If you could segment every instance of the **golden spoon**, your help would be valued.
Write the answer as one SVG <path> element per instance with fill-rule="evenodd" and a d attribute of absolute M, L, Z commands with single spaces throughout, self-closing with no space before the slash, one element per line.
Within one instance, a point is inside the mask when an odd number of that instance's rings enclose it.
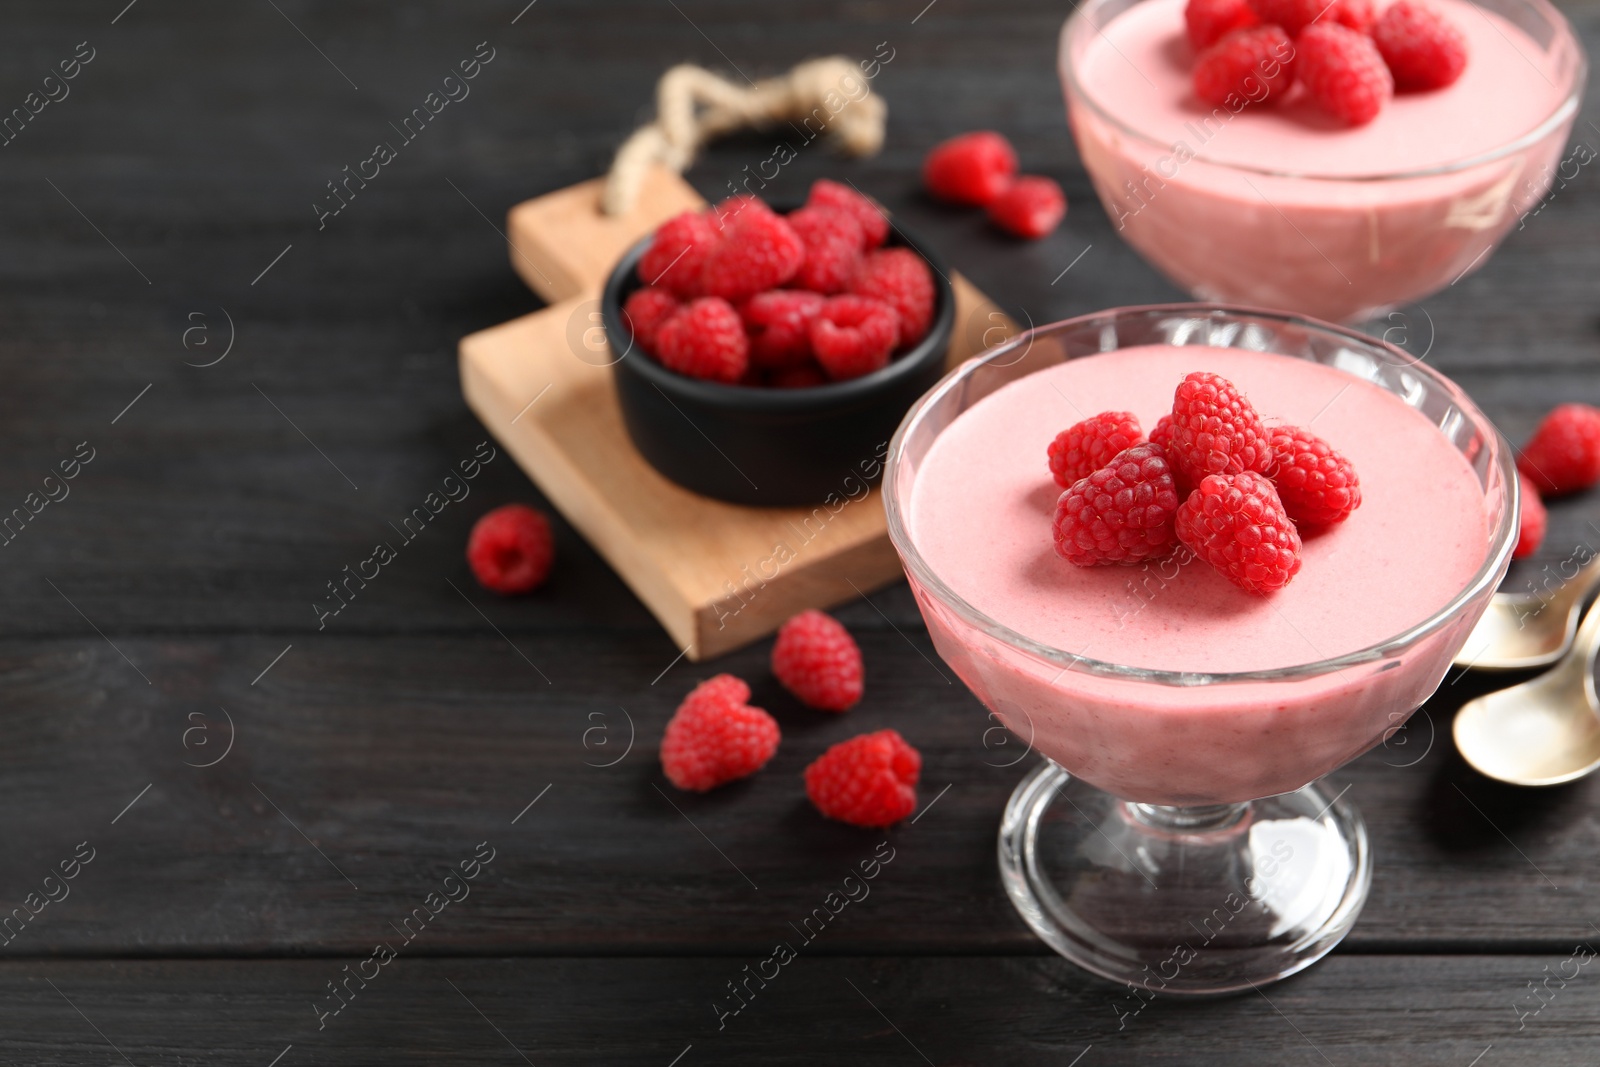
<path fill-rule="evenodd" d="M 1497 593 L 1453 662 L 1458 667 L 1491 670 L 1514 670 L 1550 665 L 1562 657 L 1572 645 L 1583 603 L 1600 581 L 1600 555 L 1593 557 L 1567 581 L 1547 595 Z"/>
<path fill-rule="evenodd" d="M 1588 612 L 1571 648 L 1555 667 L 1527 682 L 1477 698 L 1462 707 L 1452 729 L 1458 749 L 1469 764 L 1488 777 L 1516 785 L 1544 786 L 1573 781 L 1600 767 L 1600 700 L 1597 696 L 1592 663 L 1600 649 L 1600 611 L 1600 606 Z"/>

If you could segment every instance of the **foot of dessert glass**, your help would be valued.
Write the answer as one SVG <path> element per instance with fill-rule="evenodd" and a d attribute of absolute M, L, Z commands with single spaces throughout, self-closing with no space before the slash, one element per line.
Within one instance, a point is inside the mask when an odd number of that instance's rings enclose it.
<path fill-rule="evenodd" d="M 1320 783 L 1323 777 L 1392 734 L 1435 691 L 1505 573 L 1518 534 L 1517 482 L 1511 449 L 1459 387 L 1398 349 L 1351 330 L 1283 313 L 1200 305 L 1114 309 L 1029 331 L 955 369 L 908 413 L 891 445 L 883 486 L 889 531 L 936 649 L 986 707 L 1047 760 L 1026 776 L 1006 806 L 998 842 L 1002 882 L 1023 919 L 1056 952 L 1097 975 L 1159 993 L 1215 994 L 1247 989 L 1291 975 L 1329 952 L 1350 930 L 1366 898 L 1373 870 L 1364 825 L 1342 792 Z M 1391 393 L 1458 451 L 1481 498 L 1487 536 L 1480 563 L 1446 603 L 1371 646 L 1319 661 L 1272 669 L 1221 673 L 1128 666 L 1042 643 L 991 618 L 961 597 L 919 550 L 912 503 L 918 475 L 939 437 L 966 411 L 1009 383 L 1076 358 L 1157 345 L 1242 349 L 1319 362 Z"/>
<path fill-rule="evenodd" d="M 1319 785 L 1249 803 L 1190 806 L 1145 805 L 1118 800 L 1046 760 L 1027 776 L 1010 798 L 1001 825 L 998 850 L 1002 881 L 1016 909 L 1037 935 L 1065 958 L 1102 977 L 1160 993 L 1217 994 L 1252 988 L 1292 975 L 1328 953 L 1352 927 L 1367 896 L 1372 871 L 1366 831 L 1359 814 L 1335 792 Z"/>

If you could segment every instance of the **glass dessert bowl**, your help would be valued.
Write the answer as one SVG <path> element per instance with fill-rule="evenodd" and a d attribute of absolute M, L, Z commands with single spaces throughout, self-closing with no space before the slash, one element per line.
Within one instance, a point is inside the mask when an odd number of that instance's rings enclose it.
<path fill-rule="evenodd" d="M 890 533 L 938 653 L 1017 737 L 1048 758 L 1019 784 L 1004 813 L 998 846 L 1003 883 L 1023 918 L 1054 950 L 1095 974 L 1153 991 L 1219 994 L 1291 975 L 1327 953 L 1352 926 L 1370 886 L 1371 862 L 1361 819 L 1347 800 L 1316 781 L 1392 733 L 1437 687 L 1505 572 L 1517 533 L 1516 477 L 1509 447 L 1459 387 L 1395 349 L 1358 333 L 1285 314 L 1190 305 L 1113 310 L 1032 330 L 957 368 L 909 412 L 891 446 L 884 486 Z M 1133 567 L 1076 568 L 1053 555 L 1049 518 L 1058 493 L 1043 459 L 1052 432 L 1099 410 L 1131 410 L 1149 428 L 1185 372 L 1210 369 L 1236 382 L 1269 420 L 1309 423 L 1353 461 L 1363 480 L 1363 506 L 1336 532 L 1307 537 L 1301 574 L 1272 598 L 1244 594 L 1203 563 L 1178 556 Z M 1406 464 L 1381 463 L 1398 446 Z"/>
<path fill-rule="evenodd" d="M 1587 71 L 1583 51 L 1565 18 L 1545 0 L 1427 0 L 1467 36 L 1469 60 L 1459 82 L 1441 90 L 1398 94 L 1368 125 L 1342 129 L 1295 95 L 1274 106 L 1212 107 L 1196 100 L 1190 83 L 1193 52 L 1184 35 L 1183 0 L 1086 0 L 1063 27 L 1058 58 L 1070 125 L 1098 195 L 1119 232 L 1147 261 L 1198 299 L 1279 308 L 1338 322 L 1362 322 L 1444 288 L 1483 264 L 1512 228 L 1540 202 L 1557 176 L 1569 181 L 1590 158 L 1562 157 L 1582 96 Z"/>

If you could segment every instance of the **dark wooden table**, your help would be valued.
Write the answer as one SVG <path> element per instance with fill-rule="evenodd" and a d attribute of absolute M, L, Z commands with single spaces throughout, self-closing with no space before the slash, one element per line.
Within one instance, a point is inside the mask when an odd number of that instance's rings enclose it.
<path fill-rule="evenodd" d="M 1364 915 L 1342 948 L 1307 974 L 1267 990 L 1206 1004 L 1157 999 L 1135 1017 L 1117 990 L 1046 951 L 1004 900 L 993 864 L 1001 805 L 1032 760 L 1006 769 L 981 706 L 929 667 L 932 650 L 903 585 L 839 612 L 863 644 L 871 689 L 844 718 L 807 714 L 768 680 L 765 642 L 714 664 L 750 678 L 787 733 L 775 763 L 758 778 L 702 798 L 663 793 L 655 749 L 666 716 L 710 666 L 674 662 L 677 650 L 626 588 L 569 527 L 558 530 L 560 561 L 549 587 L 518 601 L 495 600 L 472 584 L 461 554 L 469 523 L 491 504 L 540 499 L 504 455 L 320 631 L 312 605 L 486 436 L 457 391 L 454 344 L 461 335 L 535 309 L 496 231 L 509 204 L 599 173 L 622 136 L 648 115 L 653 82 L 679 60 L 775 74 L 809 55 L 885 49 L 886 149 L 877 159 L 847 164 L 814 149 L 783 170 L 779 193 L 842 170 L 937 241 L 942 254 L 1001 302 L 1042 320 L 1178 295 L 1117 239 L 1094 200 L 1066 130 L 1054 70 L 1055 34 L 1070 5 L 1021 0 L 828 0 L 787 6 L 727 0 L 472 0 L 453 4 L 195 0 L 12 3 L 0 18 L 1 106 L 16 107 L 74 54 L 93 57 L 0 151 L 0 515 L 65 490 L 44 479 L 63 459 L 92 454 L 67 491 L 9 534 L 0 556 L 0 909 L 38 914 L 0 929 L 0 1061 L 20 1064 L 1082 1063 L 1456 1065 L 1600 1063 L 1600 968 L 1530 991 L 1600 941 L 1600 782 L 1530 794 L 1494 786 L 1466 769 L 1448 741 L 1454 710 L 1489 683 L 1453 676 L 1407 732 L 1334 776 L 1371 825 L 1378 872 Z M 1555 195 L 1482 271 L 1378 324 L 1465 385 L 1514 440 L 1556 401 L 1599 400 L 1600 179 L 1591 167 Z M 883 838 L 818 819 L 802 799 L 798 775 L 823 744 L 864 729 L 894 725 L 922 748 L 926 799 L 942 798 L 916 823 L 888 833 L 896 858 L 873 884 L 740 1012 L 718 1023 L 717 1004 Z M 1063 181 L 1073 205 L 1067 225 L 1031 246 L 998 240 L 978 218 L 928 205 L 916 192 L 921 153 L 936 140 L 974 126 L 1003 129 L 1026 165 Z M 479 44 L 494 50 L 467 98 L 452 104 L 335 217 L 317 220 L 325 185 L 394 137 L 391 127 Z M 1519 587 L 1576 546 L 1600 543 L 1600 496 L 1556 506 L 1543 558 L 1512 575 Z M 772 149 L 766 138 L 730 141 L 689 176 L 709 197 Z M 1568 4 L 1590 45 L 1600 41 L 1600 3 Z"/>

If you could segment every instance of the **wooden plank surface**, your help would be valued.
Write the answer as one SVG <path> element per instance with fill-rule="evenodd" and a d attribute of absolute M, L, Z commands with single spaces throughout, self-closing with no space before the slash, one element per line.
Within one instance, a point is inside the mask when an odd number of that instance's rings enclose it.
<path fill-rule="evenodd" d="M 122 1063 L 200 1064 L 314 1063 L 523 1062 L 446 978 L 536 1063 L 600 1059 L 692 1067 L 696 1062 L 924 1062 L 963 1062 L 1258 1064 L 1591 1064 L 1599 1018 L 1589 966 L 1519 1031 L 1516 1004 L 1592 930 L 1597 823 L 1593 782 L 1533 795 L 1485 784 L 1448 750 L 1448 718 L 1480 680 L 1451 684 L 1428 708 L 1436 745 L 1374 752 L 1340 774 L 1371 828 L 1378 867 L 1370 903 L 1345 947 L 1310 973 L 1258 996 L 1205 1004 L 1154 1003 L 1121 1030 L 1111 996 L 1029 938 L 1001 896 L 992 864 L 997 812 L 1023 768 L 983 742 L 990 723 L 969 695 L 941 681 L 904 585 L 840 609 L 867 651 L 873 696 L 846 719 L 807 717 L 765 679 L 763 641 L 701 668 L 672 662 L 679 649 L 572 526 L 557 522 L 560 567 L 538 597 L 500 602 L 471 585 L 460 546 L 481 508 L 541 495 L 502 454 L 322 631 L 312 603 L 486 437 L 458 395 L 456 340 L 540 308 L 507 265 L 504 213 L 530 196 L 592 177 L 643 117 L 661 69 L 684 58 L 761 78 L 817 54 L 895 52 L 874 84 L 892 107 L 885 153 L 858 163 L 809 147 L 770 186 L 779 196 L 846 172 L 1019 320 L 1036 322 L 1178 295 L 1125 247 L 1093 199 L 1063 122 L 1053 49 L 1065 8 L 1044 0 L 773 4 L 719 0 L 432 4 L 246 5 L 60 2 L 8 9 L 0 49 L 12 107 L 85 38 L 97 57 L 4 151 L 0 179 L 0 498 L 13 507 L 85 439 L 97 457 L 0 557 L 0 704 L 6 714 L 3 899 L 17 905 L 82 840 L 99 850 L 62 900 L 2 949 L 0 1060 L 21 1063 Z M 1374 325 L 1462 382 L 1514 440 L 1559 400 L 1600 401 L 1600 178 L 1587 166 L 1470 279 Z M 900 727 L 926 752 L 929 789 L 952 787 L 916 826 L 895 832 L 896 859 L 876 891 L 724 1032 L 717 1033 L 709 1000 L 814 901 L 865 840 L 808 812 L 793 781 L 810 754 L 848 731 Z M 675 812 L 662 801 L 650 752 L 665 717 L 698 670 L 746 674 L 787 734 L 770 774 Z M 952 132 L 996 125 L 1014 139 L 1027 169 L 1060 179 L 1073 205 L 1060 232 L 1030 246 L 998 238 L 979 216 L 930 204 L 916 190 L 921 153 Z M 369 993 L 318 1035 L 313 1000 L 450 866 L 486 839 L 501 849 L 491 870 Z M 312 203 L 483 40 L 497 52 L 472 87 L 320 230 Z M 1561 501 L 1542 558 L 1513 572 L 1514 587 L 1600 536 L 1600 500 Z M 764 134 L 716 146 L 687 177 L 713 198 L 772 151 Z M 1600 39 L 1600 3 L 1561 3 L 1592 48 Z M 621 743 L 628 708 L 637 746 L 613 768 L 592 727 Z M 222 740 L 221 707 L 238 726 L 237 746 L 214 768 L 197 768 Z M 1595 146 L 1593 84 L 1576 135 Z"/>

